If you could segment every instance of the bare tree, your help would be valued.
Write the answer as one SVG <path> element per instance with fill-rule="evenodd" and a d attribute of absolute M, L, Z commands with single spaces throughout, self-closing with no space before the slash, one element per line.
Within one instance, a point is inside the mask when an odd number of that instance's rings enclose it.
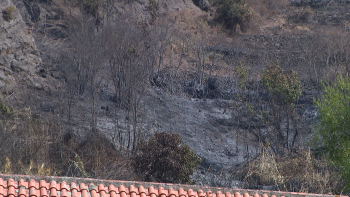
<path fill-rule="evenodd" d="M 127 140 L 125 145 L 127 150 L 135 150 L 139 134 L 138 127 L 138 119 L 140 104 L 144 94 L 148 78 L 156 62 L 156 58 L 154 54 L 154 47 L 147 42 L 147 34 L 142 29 L 135 25 L 126 21 L 122 16 L 117 21 L 109 22 L 103 27 L 102 32 L 104 40 L 105 52 L 109 70 L 111 80 L 114 86 L 115 92 L 114 100 L 117 108 L 124 108 L 127 112 Z M 124 146 L 124 142 L 120 141 L 122 147 Z M 113 25 L 113 23 L 118 23 L 118 26 Z M 119 134 L 119 138 L 124 137 Z"/>

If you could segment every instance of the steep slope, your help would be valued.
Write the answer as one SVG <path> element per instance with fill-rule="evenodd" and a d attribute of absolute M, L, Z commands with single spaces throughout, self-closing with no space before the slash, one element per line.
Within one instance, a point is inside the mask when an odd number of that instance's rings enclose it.
<path fill-rule="evenodd" d="M 321 94 L 319 80 L 329 76 L 333 77 L 342 70 L 334 66 L 338 60 L 327 37 L 318 37 L 313 34 L 324 27 L 322 16 L 327 15 L 327 21 L 337 30 L 341 29 L 344 21 L 340 22 L 325 7 L 315 8 L 291 6 L 279 15 L 268 17 L 246 33 L 238 31 L 231 35 L 213 20 L 212 11 L 204 12 L 190 0 L 163 0 L 152 8 L 152 1 L 143 0 L 133 1 L 108 1 L 107 11 L 93 14 L 86 11 L 83 4 L 60 0 L 45 1 L 5 0 L 0 3 L 3 15 L 0 19 L 0 87 L 5 96 L 29 88 L 29 90 L 17 99 L 28 100 L 31 95 L 33 103 L 25 105 L 44 117 L 50 113 L 59 124 L 59 128 L 69 136 L 74 136 L 84 143 L 85 137 L 96 131 L 106 135 L 120 152 L 127 153 L 133 148 L 131 141 L 139 139 L 146 139 L 155 132 L 163 131 L 180 133 L 183 139 L 204 161 L 193 177 L 198 184 L 236 187 L 240 182 L 235 180 L 229 171 L 259 156 L 262 146 L 271 146 L 287 148 L 276 140 L 275 125 L 271 124 L 272 116 L 271 98 L 261 84 L 261 74 L 266 65 L 278 62 L 285 69 L 293 69 L 299 72 L 303 87 L 303 93 L 292 114 L 292 124 L 287 123 L 287 112 L 280 110 L 280 127 L 292 154 L 304 147 L 317 113 L 313 105 L 313 98 Z M 115 98 L 117 89 L 113 83 L 113 77 L 123 76 L 123 71 L 112 77 L 107 59 L 97 63 L 100 76 L 85 81 L 86 87 L 92 87 L 96 83 L 98 88 L 79 94 L 69 88 L 87 73 L 82 72 L 69 82 L 69 77 L 85 66 L 74 57 L 70 59 L 65 57 L 77 52 L 72 49 L 72 30 L 80 19 L 94 22 L 92 34 L 96 36 L 109 18 L 115 19 L 121 16 L 126 16 L 125 21 L 133 21 L 140 26 L 145 37 L 153 26 L 157 28 L 158 34 L 141 44 L 146 46 L 153 41 L 160 46 L 153 54 L 157 57 L 149 76 L 145 80 L 145 89 L 139 91 L 137 105 L 131 107 L 119 105 Z M 126 50 L 137 57 L 139 53 L 131 44 Z M 91 50 L 91 53 L 81 55 L 94 56 L 98 52 Z M 115 30 L 129 27 L 117 24 Z M 326 66 L 323 54 L 328 54 L 328 61 Z M 96 47 L 88 43 L 83 49 Z M 5 16 L 9 7 L 11 19 Z M 313 51 L 321 51 L 319 56 L 315 56 Z M 332 30 L 328 29 L 327 36 L 332 34 Z M 82 34 L 77 34 L 79 38 L 85 39 Z M 112 37 L 111 43 L 119 38 Z M 299 14 L 307 14 L 299 19 Z M 260 12 L 268 12 L 266 8 Z"/>

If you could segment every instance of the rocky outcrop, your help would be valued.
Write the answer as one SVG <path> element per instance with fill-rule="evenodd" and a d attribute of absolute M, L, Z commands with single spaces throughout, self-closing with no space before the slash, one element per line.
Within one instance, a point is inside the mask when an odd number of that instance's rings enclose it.
<path fill-rule="evenodd" d="M 36 76 L 36 72 L 40 66 L 42 61 L 40 57 L 40 54 L 36 47 L 35 42 L 31 34 L 31 29 L 27 27 L 15 5 L 13 4 L 11 0 L 0 1 L 0 10 L 2 14 L 0 18 L 0 88 L 3 91 L 13 91 L 20 81 L 24 81 L 26 79 L 30 79 L 25 81 L 26 84 L 32 87 L 41 88 L 42 84 L 42 80 Z"/>

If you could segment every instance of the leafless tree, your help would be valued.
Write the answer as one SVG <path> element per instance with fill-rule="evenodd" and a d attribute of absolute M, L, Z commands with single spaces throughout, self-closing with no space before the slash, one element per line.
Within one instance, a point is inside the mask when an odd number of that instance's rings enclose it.
<path fill-rule="evenodd" d="M 144 95 L 147 82 L 150 74 L 156 62 L 156 58 L 154 54 L 154 46 L 149 44 L 147 38 L 149 34 L 139 27 L 129 22 L 122 17 L 121 17 L 116 21 L 110 21 L 101 29 L 104 40 L 105 52 L 111 80 L 115 90 L 114 100 L 117 108 L 121 108 L 127 110 L 127 140 L 125 145 L 127 150 L 135 150 L 139 134 L 138 125 L 138 120 L 140 104 Z M 120 141 L 122 147 L 124 146 L 124 142 Z M 119 134 L 120 140 L 123 136 Z M 113 25 L 117 22 L 118 26 Z"/>

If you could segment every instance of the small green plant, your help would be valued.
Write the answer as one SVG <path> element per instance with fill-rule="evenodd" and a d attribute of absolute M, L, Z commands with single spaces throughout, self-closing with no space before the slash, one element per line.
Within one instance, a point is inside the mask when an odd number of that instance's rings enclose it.
<path fill-rule="evenodd" d="M 239 82 L 238 86 L 243 89 L 247 88 L 246 87 L 246 83 L 248 82 L 248 71 L 245 67 L 244 69 L 244 65 L 240 62 L 238 67 L 237 65 L 234 70 L 238 74 Z"/>
<path fill-rule="evenodd" d="M 5 104 L 2 102 L 0 104 L 0 112 L 5 115 L 11 115 L 13 113 L 13 109 L 9 107 Z"/>
<path fill-rule="evenodd" d="M 8 22 L 9 22 L 14 19 L 15 19 L 15 12 L 16 10 L 14 6 L 9 6 L 11 7 L 7 7 L 3 12 L 3 19 Z"/>

